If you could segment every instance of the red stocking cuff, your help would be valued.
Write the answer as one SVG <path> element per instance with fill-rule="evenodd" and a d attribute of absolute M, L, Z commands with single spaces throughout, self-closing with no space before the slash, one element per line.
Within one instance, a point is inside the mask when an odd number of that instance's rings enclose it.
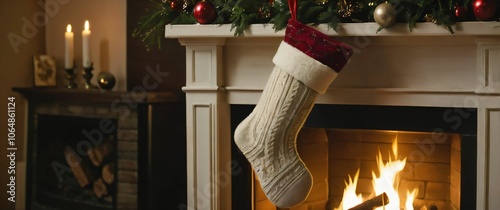
<path fill-rule="evenodd" d="M 352 48 L 343 43 L 339 42 L 316 30 L 303 24 L 296 20 L 290 19 L 287 26 L 284 41 L 294 47 L 316 60 L 338 72 L 340 72 L 343 67 L 347 62 L 352 54 Z"/>

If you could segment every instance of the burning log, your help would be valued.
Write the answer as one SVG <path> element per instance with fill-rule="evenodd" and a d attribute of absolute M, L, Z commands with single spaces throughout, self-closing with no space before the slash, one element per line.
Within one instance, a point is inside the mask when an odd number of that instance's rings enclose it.
<path fill-rule="evenodd" d="M 105 182 L 110 185 L 114 182 L 114 163 L 112 162 L 103 166 L 102 173 L 102 177 Z"/>
<path fill-rule="evenodd" d="M 383 206 L 388 204 L 389 202 L 388 196 L 385 194 L 387 193 L 383 193 L 375 197 L 365 201 L 362 203 L 356 206 L 349 209 L 350 210 L 372 210 L 377 207 Z"/>
<path fill-rule="evenodd" d="M 67 164 L 70 166 L 74 176 L 77 181 L 80 185 L 82 187 L 84 187 L 92 183 L 95 179 L 95 177 L 90 167 L 84 163 L 78 155 L 74 153 L 74 151 L 68 147 L 64 149 L 64 154 Z"/>

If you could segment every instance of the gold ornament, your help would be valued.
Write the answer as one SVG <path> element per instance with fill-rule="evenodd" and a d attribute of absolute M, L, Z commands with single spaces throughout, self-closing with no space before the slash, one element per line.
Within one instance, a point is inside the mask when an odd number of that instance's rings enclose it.
<path fill-rule="evenodd" d="M 377 23 L 381 26 L 384 27 L 388 27 L 392 26 L 395 22 L 397 18 L 397 14 L 395 6 L 390 3 L 386 2 L 377 6 L 374 11 L 374 18 Z"/>
<path fill-rule="evenodd" d="M 350 17 L 355 13 L 359 13 L 364 7 L 364 5 L 363 4 L 359 2 L 355 2 L 343 0 L 339 0 L 339 2 L 337 3 L 339 10 L 338 8 L 338 13 L 341 17 L 346 18 Z"/>

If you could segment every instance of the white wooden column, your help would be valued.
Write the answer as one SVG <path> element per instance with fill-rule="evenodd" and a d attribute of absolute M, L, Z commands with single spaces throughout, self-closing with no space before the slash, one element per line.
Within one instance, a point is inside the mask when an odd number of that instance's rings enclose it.
<path fill-rule="evenodd" d="M 500 100 L 499 95 L 494 97 L 497 99 L 488 99 L 482 102 L 480 107 L 478 109 L 478 120 L 477 165 L 477 209 L 492 210 L 500 209 L 500 200 L 498 196 L 500 195 L 500 151 L 500 125 Z"/>
<path fill-rule="evenodd" d="M 178 40 L 186 48 L 186 85 L 183 89 L 186 94 L 187 145 L 187 210 L 220 210 L 231 209 L 231 192 L 230 127 L 230 113 L 225 91 L 222 72 L 223 65 L 222 61 L 224 38 L 186 38 Z"/>
<path fill-rule="evenodd" d="M 500 87 L 500 36 L 493 37 L 482 37 L 476 39 L 477 47 L 477 75 L 478 87 L 476 92 L 483 95 L 478 97 L 478 115 L 477 170 L 477 209 L 492 210 L 500 209 L 500 201 L 499 197 L 500 193 L 500 121 Z"/>

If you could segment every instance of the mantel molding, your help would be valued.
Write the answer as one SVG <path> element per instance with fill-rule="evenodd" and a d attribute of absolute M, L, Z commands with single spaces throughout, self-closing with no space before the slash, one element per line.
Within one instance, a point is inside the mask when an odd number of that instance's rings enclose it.
<path fill-rule="evenodd" d="M 135 103 L 145 104 L 173 102 L 180 100 L 171 92 L 141 92 L 137 91 L 133 92 L 117 91 L 111 91 L 96 89 L 86 90 L 88 89 L 74 89 L 52 88 L 40 88 L 18 87 L 14 87 L 12 90 L 21 94 L 29 100 L 39 102 L 46 101 L 73 102 L 96 103 L 111 103 L 115 101 L 124 101 L 125 99 L 130 100 Z"/>
<path fill-rule="evenodd" d="M 341 23 L 338 31 L 331 29 L 326 24 L 322 24 L 312 27 L 330 36 L 498 36 L 500 33 L 500 22 L 462 22 L 456 23 L 453 27 L 455 34 L 452 35 L 446 28 L 437 25 L 433 23 L 418 23 L 411 33 L 407 23 L 398 23 L 377 33 L 378 24 L 373 22 L 369 23 Z M 231 24 L 213 25 L 203 25 L 198 24 L 194 25 L 165 25 L 165 37 L 168 38 L 234 38 L 234 31 L 231 30 Z M 284 37 L 284 30 L 276 32 L 272 27 L 272 24 L 252 24 L 244 32 L 244 37 Z"/>

